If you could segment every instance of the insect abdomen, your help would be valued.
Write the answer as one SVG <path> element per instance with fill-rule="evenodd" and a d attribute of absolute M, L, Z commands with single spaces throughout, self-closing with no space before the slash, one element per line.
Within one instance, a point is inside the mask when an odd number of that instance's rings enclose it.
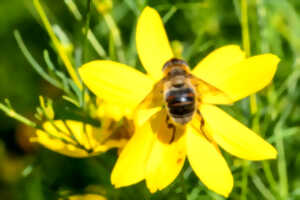
<path fill-rule="evenodd" d="M 195 94 L 192 88 L 180 88 L 178 89 L 173 89 L 167 92 L 166 96 L 167 106 L 170 114 L 174 121 L 181 124 L 184 124 L 191 120 L 195 110 Z"/>

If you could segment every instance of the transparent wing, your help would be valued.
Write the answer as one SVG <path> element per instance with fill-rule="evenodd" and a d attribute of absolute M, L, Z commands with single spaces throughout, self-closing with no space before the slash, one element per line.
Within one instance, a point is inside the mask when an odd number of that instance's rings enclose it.
<path fill-rule="evenodd" d="M 142 101 L 136 108 L 134 114 L 134 120 L 138 126 L 143 124 L 152 116 L 159 111 L 160 111 L 164 103 L 163 98 L 163 88 L 165 80 L 166 79 L 163 79 L 156 83 L 151 91 Z"/>
<path fill-rule="evenodd" d="M 163 88 L 165 81 L 165 79 L 163 79 L 156 83 L 151 91 L 143 100 L 139 105 L 138 107 L 139 109 L 144 108 L 151 108 L 164 105 L 163 104 Z"/>
<path fill-rule="evenodd" d="M 188 76 L 192 84 L 193 84 L 197 91 L 198 97 L 200 102 L 210 104 L 231 104 L 233 103 L 233 99 L 232 99 L 225 93 L 219 89 L 215 87 L 201 79 L 191 74 Z"/>

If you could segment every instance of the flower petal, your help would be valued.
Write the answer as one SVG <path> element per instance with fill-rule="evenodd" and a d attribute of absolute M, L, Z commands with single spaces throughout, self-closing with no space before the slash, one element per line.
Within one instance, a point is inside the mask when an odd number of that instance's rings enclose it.
<path fill-rule="evenodd" d="M 84 123 L 76 121 L 68 120 L 64 122 L 61 120 L 57 120 L 52 123 L 46 121 L 43 125 L 45 131 L 39 130 L 38 129 L 36 133 L 38 137 L 30 139 L 35 142 L 38 142 L 46 147 L 51 150 L 68 156 L 75 157 L 86 157 L 96 155 L 96 154 L 107 150 L 106 146 L 102 151 L 95 151 L 95 147 L 99 145 L 95 135 L 97 135 L 96 129 L 89 125 L 88 124 L 84 125 Z M 89 154 L 88 150 L 93 150 Z"/>
<path fill-rule="evenodd" d="M 170 135 L 172 139 L 173 129 L 168 128 L 165 118 L 167 113 L 163 112 L 159 114 L 157 118 L 153 119 L 152 123 L 154 123 L 153 129 L 155 132 L 155 138 L 149 159 L 147 163 L 146 174 L 146 183 L 151 193 L 155 192 L 163 189 L 173 182 L 180 172 L 184 164 L 185 159 L 186 155 L 186 140 L 185 136 L 181 130 L 177 129 L 176 132 L 177 137 L 175 137 L 174 141 L 170 143 Z"/>
<path fill-rule="evenodd" d="M 150 108 L 140 109 L 137 111 L 135 116 L 134 119 L 136 126 L 140 126 L 144 124 L 147 120 L 157 113 L 163 108 L 159 107 L 152 107 L 154 108 Z"/>
<path fill-rule="evenodd" d="M 200 78 L 204 76 L 209 80 L 213 78 L 216 71 L 220 70 L 225 69 L 230 66 L 239 62 L 245 59 L 245 53 L 241 50 L 239 46 L 235 45 L 228 45 L 217 49 L 212 52 L 196 65 L 192 72 L 194 74 Z"/>
<path fill-rule="evenodd" d="M 97 98 L 97 108 L 96 115 L 99 119 L 103 120 L 103 118 L 107 118 L 111 120 L 117 121 L 121 120 L 123 116 L 127 116 L 130 115 L 131 110 L 123 106 L 116 105 L 116 103 L 110 101 L 110 102 L 105 101 L 99 98 Z"/>
<path fill-rule="evenodd" d="M 264 54 L 262 55 L 254 56 L 232 65 L 226 65 L 226 67 L 222 66 L 220 62 L 216 67 L 211 66 L 211 71 L 207 70 L 200 71 L 201 65 L 197 66 L 197 70 L 193 71 L 195 75 L 224 92 L 232 99 L 235 101 L 239 100 L 258 91 L 262 89 L 270 83 L 276 71 L 279 60 L 277 56 L 270 54 Z M 226 60 L 224 64 L 228 64 Z M 222 62 L 222 60 L 219 61 Z"/>
<path fill-rule="evenodd" d="M 201 105 L 200 110 L 205 122 L 205 129 L 221 147 L 231 154 L 244 159 L 251 160 L 275 159 L 277 155 L 277 152 L 275 148 L 265 141 L 255 133 L 239 122 L 220 109 L 214 106 L 210 105 Z"/>
<path fill-rule="evenodd" d="M 101 60 L 90 62 L 82 66 L 79 70 L 80 75 L 83 81 L 91 91 L 93 91 L 96 95 L 102 99 L 107 102 L 114 103 L 121 106 L 126 107 L 130 109 L 134 108 L 151 90 L 153 85 L 153 81 L 144 74 L 134 69 L 123 64 L 111 61 Z"/>
<path fill-rule="evenodd" d="M 190 126 L 187 126 L 187 153 L 188 159 L 192 168 L 196 174 L 200 179 L 207 187 L 213 191 L 226 197 L 230 194 L 233 186 L 233 178 L 229 168 L 226 162 L 220 152 L 200 133 Z"/>
<path fill-rule="evenodd" d="M 150 123 L 146 123 L 141 127 L 139 127 L 121 153 L 115 165 L 111 175 L 111 180 L 112 184 L 116 187 L 120 187 L 127 186 L 137 183 L 145 178 L 145 172 L 149 155 L 153 144 L 155 135 L 153 134 L 152 129 Z"/>
<path fill-rule="evenodd" d="M 96 194 L 80 194 L 76 195 L 73 195 L 68 197 L 67 200 L 107 200 L 106 198 L 100 195 Z M 57 200 L 62 200 L 67 198 L 60 198 Z"/>
<path fill-rule="evenodd" d="M 155 9 L 148 7 L 146 7 L 139 18 L 137 25 L 136 32 L 136 45 L 139 57 L 144 67 L 151 77 L 155 80 L 161 79 L 162 75 L 162 69 L 164 64 L 170 59 L 174 57 L 173 53 L 168 40 L 161 17 L 159 15 Z"/>
<path fill-rule="evenodd" d="M 245 53 L 241 50 L 239 46 L 235 45 L 229 45 L 222 47 L 215 50 L 198 63 L 191 73 L 205 81 L 212 81 L 210 82 L 206 82 L 213 85 L 214 79 L 217 78 L 215 75 L 217 71 L 228 68 L 232 65 L 240 62 L 245 59 Z M 219 90 L 220 88 L 212 90 L 207 91 L 203 91 L 200 93 L 203 95 L 202 100 L 204 103 L 215 104 L 229 104 L 233 103 L 233 99 L 230 98 L 230 96 L 226 96 L 226 94 Z M 203 84 L 199 84 L 201 90 L 203 90 Z"/>

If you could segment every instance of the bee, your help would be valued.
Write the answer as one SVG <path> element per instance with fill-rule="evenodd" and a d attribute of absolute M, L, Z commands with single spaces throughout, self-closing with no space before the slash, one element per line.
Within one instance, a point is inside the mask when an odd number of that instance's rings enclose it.
<path fill-rule="evenodd" d="M 166 105 L 168 116 L 171 120 L 173 122 L 176 124 L 184 125 L 190 121 L 193 117 L 195 113 L 197 106 L 197 95 L 195 86 L 192 83 L 192 76 L 190 73 L 189 67 L 185 61 L 178 59 L 171 59 L 163 66 L 163 70 L 165 77 L 162 79 L 163 83 L 163 99 Z"/>
<path fill-rule="evenodd" d="M 227 98 L 225 94 L 221 91 L 203 80 L 200 79 L 191 74 L 190 69 L 187 63 L 183 60 L 176 58 L 172 58 L 164 64 L 162 69 L 164 76 L 153 88 L 151 93 L 145 98 L 142 104 L 145 107 L 149 107 L 162 106 L 166 108 L 167 113 L 166 122 L 169 128 L 173 129 L 173 135 L 170 141 L 171 144 L 175 137 L 176 127 L 183 127 L 193 119 L 195 115 L 198 115 L 201 123 L 200 128 L 204 125 L 204 122 L 198 107 L 202 100 L 202 93 L 209 94 L 213 96 L 222 95 L 223 98 Z"/>

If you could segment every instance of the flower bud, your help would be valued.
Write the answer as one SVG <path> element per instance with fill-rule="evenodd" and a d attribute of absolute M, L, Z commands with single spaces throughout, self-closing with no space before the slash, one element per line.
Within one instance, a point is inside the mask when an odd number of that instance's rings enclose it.
<path fill-rule="evenodd" d="M 113 4 L 112 0 L 94 0 L 94 2 L 95 6 L 98 11 L 99 12 L 103 14 L 107 14 L 105 13 L 110 12 L 113 6 Z"/>

